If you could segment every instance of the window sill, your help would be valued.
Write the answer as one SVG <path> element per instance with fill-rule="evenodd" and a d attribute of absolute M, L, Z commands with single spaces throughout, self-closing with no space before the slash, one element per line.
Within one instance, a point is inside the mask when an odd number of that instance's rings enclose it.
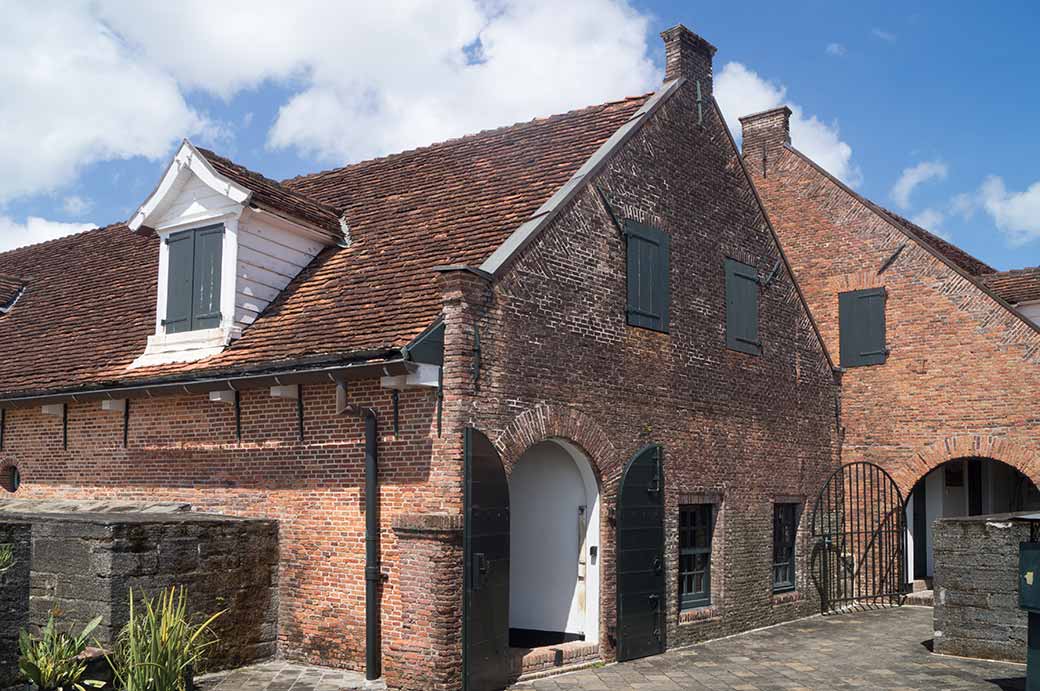
<path fill-rule="evenodd" d="M 679 611 L 678 622 L 680 625 L 685 624 L 691 624 L 721 618 L 722 613 L 720 607 L 713 605 L 708 605 L 700 607 Z"/>
<path fill-rule="evenodd" d="M 771 597 L 771 603 L 773 606 L 789 604 L 800 602 L 804 599 L 802 594 L 797 590 L 784 590 L 786 591 L 774 592 Z"/>

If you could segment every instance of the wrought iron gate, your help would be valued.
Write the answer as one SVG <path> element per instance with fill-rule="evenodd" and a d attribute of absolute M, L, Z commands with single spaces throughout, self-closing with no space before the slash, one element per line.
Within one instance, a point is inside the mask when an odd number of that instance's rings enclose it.
<path fill-rule="evenodd" d="M 661 446 L 653 445 L 643 449 L 629 461 L 621 481 L 616 518 L 617 542 L 617 660 L 623 661 L 663 652 L 665 643 L 664 512 L 663 470 Z"/>
<path fill-rule="evenodd" d="M 883 468 L 868 462 L 857 462 L 842 466 L 828 479 L 815 503 L 811 521 L 812 548 L 810 572 L 820 594 L 822 612 L 827 613 L 859 606 L 901 605 L 906 591 L 906 524 L 903 498 L 897 485 Z"/>
<path fill-rule="evenodd" d="M 466 428 L 464 435 L 465 516 L 464 533 L 463 682 L 465 691 L 489 691 L 501 689 L 507 684 L 510 670 L 508 633 L 510 552 L 509 493 L 508 481 L 498 453 L 488 438 L 476 429 Z"/>

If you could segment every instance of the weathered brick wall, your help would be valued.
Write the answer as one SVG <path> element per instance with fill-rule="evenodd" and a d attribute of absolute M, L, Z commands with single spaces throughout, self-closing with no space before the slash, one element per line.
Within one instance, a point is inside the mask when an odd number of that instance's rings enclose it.
<path fill-rule="evenodd" d="M 198 510 L 238 516 L 276 519 L 280 524 L 279 651 L 289 657 L 357 669 L 363 668 L 365 647 L 364 564 L 364 428 L 358 415 L 336 416 L 334 385 L 304 385 L 305 441 L 298 440 L 296 401 L 272 398 L 266 389 L 242 391 L 242 441 L 236 441 L 233 405 L 211 402 L 205 394 L 138 399 L 131 402 L 128 448 L 122 448 L 122 414 L 102 412 L 98 403 L 70 404 L 68 449 L 62 449 L 61 419 L 44 415 L 36 408 L 8 410 L 0 465 L 17 464 L 24 484 L 15 497 L 185 502 Z M 459 512 L 461 467 L 451 446 L 455 441 L 436 435 L 436 396 L 432 390 L 410 390 L 400 393 L 400 434 L 393 434 L 391 395 L 376 379 L 350 383 L 350 402 L 376 409 L 380 419 L 381 508 L 380 515 L 383 569 L 387 576 L 382 586 L 383 638 L 388 678 L 398 670 L 390 657 L 395 646 L 414 643 L 426 631 L 410 632 L 403 628 L 404 614 L 419 603 L 401 600 L 402 557 L 391 521 L 399 513 Z M 413 573 L 432 582 L 435 575 L 418 564 Z M 438 467 L 440 457 L 451 465 Z"/>
<path fill-rule="evenodd" d="M 643 446 L 654 441 L 664 446 L 667 519 L 668 646 L 680 645 L 812 613 L 819 605 L 808 580 L 804 533 L 800 544 L 797 594 L 772 597 L 772 506 L 774 501 L 810 502 L 837 462 L 836 383 L 790 277 L 782 268 L 776 281 L 760 291 L 761 357 L 726 349 L 724 258 L 736 257 L 757 267 L 766 276 L 780 256 L 720 120 L 708 101 L 703 128 L 698 125 L 694 82 L 682 87 L 591 183 L 603 190 L 618 216 L 647 222 L 669 234 L 671 246 L 671 330 L 666 334 L 626 326 L 625 245 L 593 187 L 586 187 L 493 286 L 463 271 L 443 278 L 445 292 L 463 296 L 469 307 L 467 326 L 454 336 L 472 348 L 472 325 L 479 325 L 482 349 L 479 388 L 466 376 L 461 383 L 468 395 L 461 414 L 499 444 L 508 470 L 531 444 L 554 436 L 572 441 L 587 454 L 599 481 L 605 509 L 614 504 L 623 465 Z M 678 507 L 684 497 L 707 494 L 720 498 L 721 519 L 716 528 L 715 596 L 707 617 L 680 621 L 677 591 Z M 614 528 L 604 513 L 601 529 L 601 651 L 608 660 L 615 654 L 607 631 L 615 621 Z M 469 356 L 462 347 L 455 371 L 468 373 Z"/>
<path fill-rule="evenodd" d="M 934 593 L 934 651 L 941 654 L 1025 662 L 1028 627 L 1027 613 L 1018 607 L 1018 582 L 1019 544 L 1030 539 L 1029 523 L 1004 516 L 941 519 L 934 524 Z"/>
<path fill-rule="evenodd" d="M 13 685 L 19 677 L 18 664 L 19 651 L 18 646 L 19 633 L 29 622 L 30 572 L 30 527 L 27 523 L 4 522 L 0 524 L 0 545 L 12 545 L 14 553 L 14 560 L 9 568 L 0 573 L 0 690 Z"/>
<path fill-rule="evenodd" d="M 930 470 L 950 459 L 973 456 L 988 457 L 1013 465 L 1040 484 L 1040 429 L 1034 409 L 1040 390 L 1040 335 L 964 276 L 911 239 L 864 202 L 822 173 L 803 157 L 783 145 L 784 136 L 768 136 L 783 126 L 775 111 L 758 122 L 746 123 L 745 160 L 833 357 L 839 354 L 838 293 L 850 290 L 883 286 L 888 294 L 886 309 L 888 360 L 884 365 L 850 368 L 842 377 L 843 459 L 847 462 L 870 460 L 888 468 L 905 494 Z M 905 248 L 882 273 L 881 268 L 903 244 Z M 762 174 L 762 148 L 766 147 L 766 175 Z"/>

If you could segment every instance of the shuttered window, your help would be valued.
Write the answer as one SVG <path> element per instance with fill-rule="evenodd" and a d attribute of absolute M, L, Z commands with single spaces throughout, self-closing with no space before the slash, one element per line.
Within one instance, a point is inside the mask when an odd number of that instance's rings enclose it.
<path fill-rule="evenodd" d="M 773 535 L 773 593 L 795 590 L 796 539 L 799 505 L 795 503 L 775 503 L 774 508 Z"/>
<path fill-rule="evenodd" d="M 660 230 L 631 221 L 625 221 L 625 231 L 627 246 L 627 324 L 664 332 L 669 330 L 669 304 L 670 300 L 669 271 L 669 237 Z"/>
<path fill-rule="evenodd" d="M 762 348 L 759 333 L 758 299 L 760 282 L 756 268 L 727 257 L 725 262 L 727 321 L 726 341 L 728 348 L 754 355 L 761 354 Z"/>
<path fill-rule="evenodd" d="M 887 353 L 886 342 L 885 307 L 887 295 L 884 288 L 872 288 L 863 290 L 852 291 L 839 294 L 840 357 L 842 367 L 852 367 L 882 364 L 886 361 Z"/>
<path fill-rule="evenodd" d="M 710 574 L 712 541 L 714 525 L 714 506 L 710 504 L 680 505 L 679 536 L 679 584 L 680 606 L 682 610 L 706 606 L 710 604 L 711 599 Z"/>
<path fill-rule="evenodd" d="M 166 240 L 168 251 L 168 274 L 166 316 L 163 323 L 167 334 L 218 327 L 221 319 L 220 301 L 222 245 L 224 229 L 222 224 L 173 234 Z"/>

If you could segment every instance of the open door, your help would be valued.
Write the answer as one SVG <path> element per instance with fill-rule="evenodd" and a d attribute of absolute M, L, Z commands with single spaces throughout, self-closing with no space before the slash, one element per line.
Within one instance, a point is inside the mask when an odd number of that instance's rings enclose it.
<path fill-rule="evenodd" d="M 664 503 L 662 449 L 658 444 L 644 448 L 629 461 L 622 477 L 618 497 L 617 522 L 617 660 L 623 661 L 661 653 L 665 648 Z"/>
<path fill-rule="evenodd" d="M 466 428 L 464 435 L 464 519 L 463 683 L 465 691 L 496 691 L 505 687 L 509 680 L 509 559 L 510 555 L 509 494 L 508 480 L 497 451 L 486 436 L 473 428 Z"/>

